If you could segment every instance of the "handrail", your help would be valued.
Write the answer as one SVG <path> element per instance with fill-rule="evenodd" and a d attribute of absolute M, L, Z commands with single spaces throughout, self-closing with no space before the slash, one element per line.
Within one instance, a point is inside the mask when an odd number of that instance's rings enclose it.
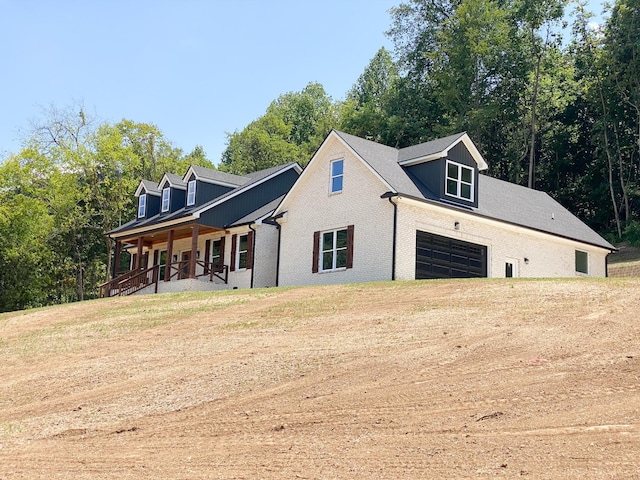
<path fill-rule="evenodd" d="M 138 273 L 127 278 L 118 283 L 118 295 L 123 296 L 132 294 L 150 285 L 155 284 L 155 294 L 158 291 L 159 265 L 156 265 L 145 270 L 139 271 Z"/>
<path fill-rule="evenodd" d="M 195 264 L 202 267 L 203 274 L 196 274 L 196 278 L 207 276 L 209 277 L 209 281 L 213 281 L 214 276 L 227 284 L 228 282 L 228 276 L 229 266 L 222 264 L 215 264 L 212 262 L 197 260 Z M 169 275 L 168 281 L 171 281 L 174 277 L 178 276 L 178 279 L 182 279 L 189 278 L 189 274 L 190 260 L 182 260 L 170 264 Z"/>
<path fill-rule="evenodd" d="M 131 270 L 121 274 L 113 279 L 100 285 L 99 288 L 99 294 L 100 298 L 111 297 L 113 292 L 118 289 L 119 283 L 139 273 L 141 270 Z"/>

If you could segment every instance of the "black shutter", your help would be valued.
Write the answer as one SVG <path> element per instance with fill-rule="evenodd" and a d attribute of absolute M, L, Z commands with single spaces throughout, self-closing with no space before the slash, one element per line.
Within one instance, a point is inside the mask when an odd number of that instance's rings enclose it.
<path fill-rule="evenodd" d="M 353 268 L 354 241 L 354 225 L 347 226 L 347 250 L 346 269 Z"/>
<path fill-rule="evenodd" d="M 248 232 L 247 245 L 247 255 L 246 266 L 247 270 L 252 268 L 253 258 L 253 246 L 254 234 L 253 230 Z"/>
<path fill-rule="evenodd" d="M 318 273 L 319 269 L 319 261 L 320 239 L 320 232 L 316 231 L 313 235 L 313 254 L 312 269 L 312 273 Z"/>
<path fill-rule="evenodd" d="M 232 236 L 231 257 L 230 264 L 230 271 L 235 271 L 236 267 L 236 257 L 237 239 L 237 235 L 235 234 L 233 235 Z"/>

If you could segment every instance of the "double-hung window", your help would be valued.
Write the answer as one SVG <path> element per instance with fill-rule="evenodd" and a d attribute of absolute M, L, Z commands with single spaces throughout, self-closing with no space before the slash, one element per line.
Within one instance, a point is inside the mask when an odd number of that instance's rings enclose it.
<path fill-rule="evenodd" d="M 313 260 L 312 273 L 338 271 L 353 268 L 354 238 L 354 225 L 347 226 L 349 227 L 322 232 L 318 231 L 314 233 Z"/>
<path fill-rule="evenodd" d="M 140 218 L 145 217 L 146 213 L 146 194 L 142 194 L 139 196 L 138 213 L 138 218 Z"/>
<path fill-rule="evenodd" d="M 162 191 L 162 201 L 161 212 L 165 212 L 169 211 L 170 205 L 170 187 L 164 187 Z"/>
<path fill-rule="evenodd" d="M 474 201 L 474 179 L 475 177 L 473 168 L 460 164 L 451 161 L 447 161 L 446 166 L 446 179 L 445 190 L 447 195 L 461 199 L 470 201 Z"/>
<path fill-rule="evenodd" d="M 321 271 L 328 271 L 346 268 L 347 262 L 347 229 L 341 229 L 322 233 L 321 269 Z"/>
<path fill-rule="evenodd" d="M 238 236 L 237 257 L 237 269 L 243 269 L 247 268 L 248 250 L 248 234 Z"/>
<path fill-rule="evenodd" d="M 342 192 L 343 188 L 344 170 L 344 160 L 340 159 L 341 160 L 335 160 L 331 162 L 330 193 L 338 193 Z"/>
<path fill-rule="evenodd" d="M 196 202 L 196 180 L 191 180 L 188 182 L 187 199 L 187 206 L 191 206 L 195 204 Z"/>

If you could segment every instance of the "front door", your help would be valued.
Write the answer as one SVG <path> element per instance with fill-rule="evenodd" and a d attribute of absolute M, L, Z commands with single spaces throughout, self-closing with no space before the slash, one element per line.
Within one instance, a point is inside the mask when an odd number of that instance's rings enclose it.
<path fill-rule="evenodd" d="M 182 252 L 181 257 L 180 270 L 179 279 L 185 279 L 189 278 L 189 271 L 191 255 L 191 251 Z"/>

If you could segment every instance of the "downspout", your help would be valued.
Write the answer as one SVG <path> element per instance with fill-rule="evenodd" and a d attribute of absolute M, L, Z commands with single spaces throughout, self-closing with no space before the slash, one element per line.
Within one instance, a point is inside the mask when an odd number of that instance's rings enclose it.
<path fill-rule="evenodd" d="M 281 225 L 277 221 L 277 219 L 282 218 L 286 212 L 283 212 L 275 217 L 271 217 L 262 221 L 264 223 L 275 226 L 278 232 L 277 246 L 276 259 L 276 279 L 275 286 L 278 287 L 279 285 L 279 271 L 280 261 L 281 239 Z"/>
<path fill-rule="evenodd" d="M 254 276 L 256 259 L 255 255 L 256 245 L 256 231 L 253 227 L 253 224 L 250 223 L 248 226 L 251 231 L 253 232 L 252 251 L 252 256 L 251 275 L 250 288 L 253 289 L 254 287 Z"/>
<path fill-rule="evenodd" d="M 396 276 L 396 260 L 397 238 L 397 204 L 391 198 L 397 198 L 398 194 L 393 192 L 389 191 L 381 195 L 381 198 L 387 198 L 394 208 L 393 223 L 393 230 L 392 253 L 392 271 L 391 280 L 395 282 Z"/>

